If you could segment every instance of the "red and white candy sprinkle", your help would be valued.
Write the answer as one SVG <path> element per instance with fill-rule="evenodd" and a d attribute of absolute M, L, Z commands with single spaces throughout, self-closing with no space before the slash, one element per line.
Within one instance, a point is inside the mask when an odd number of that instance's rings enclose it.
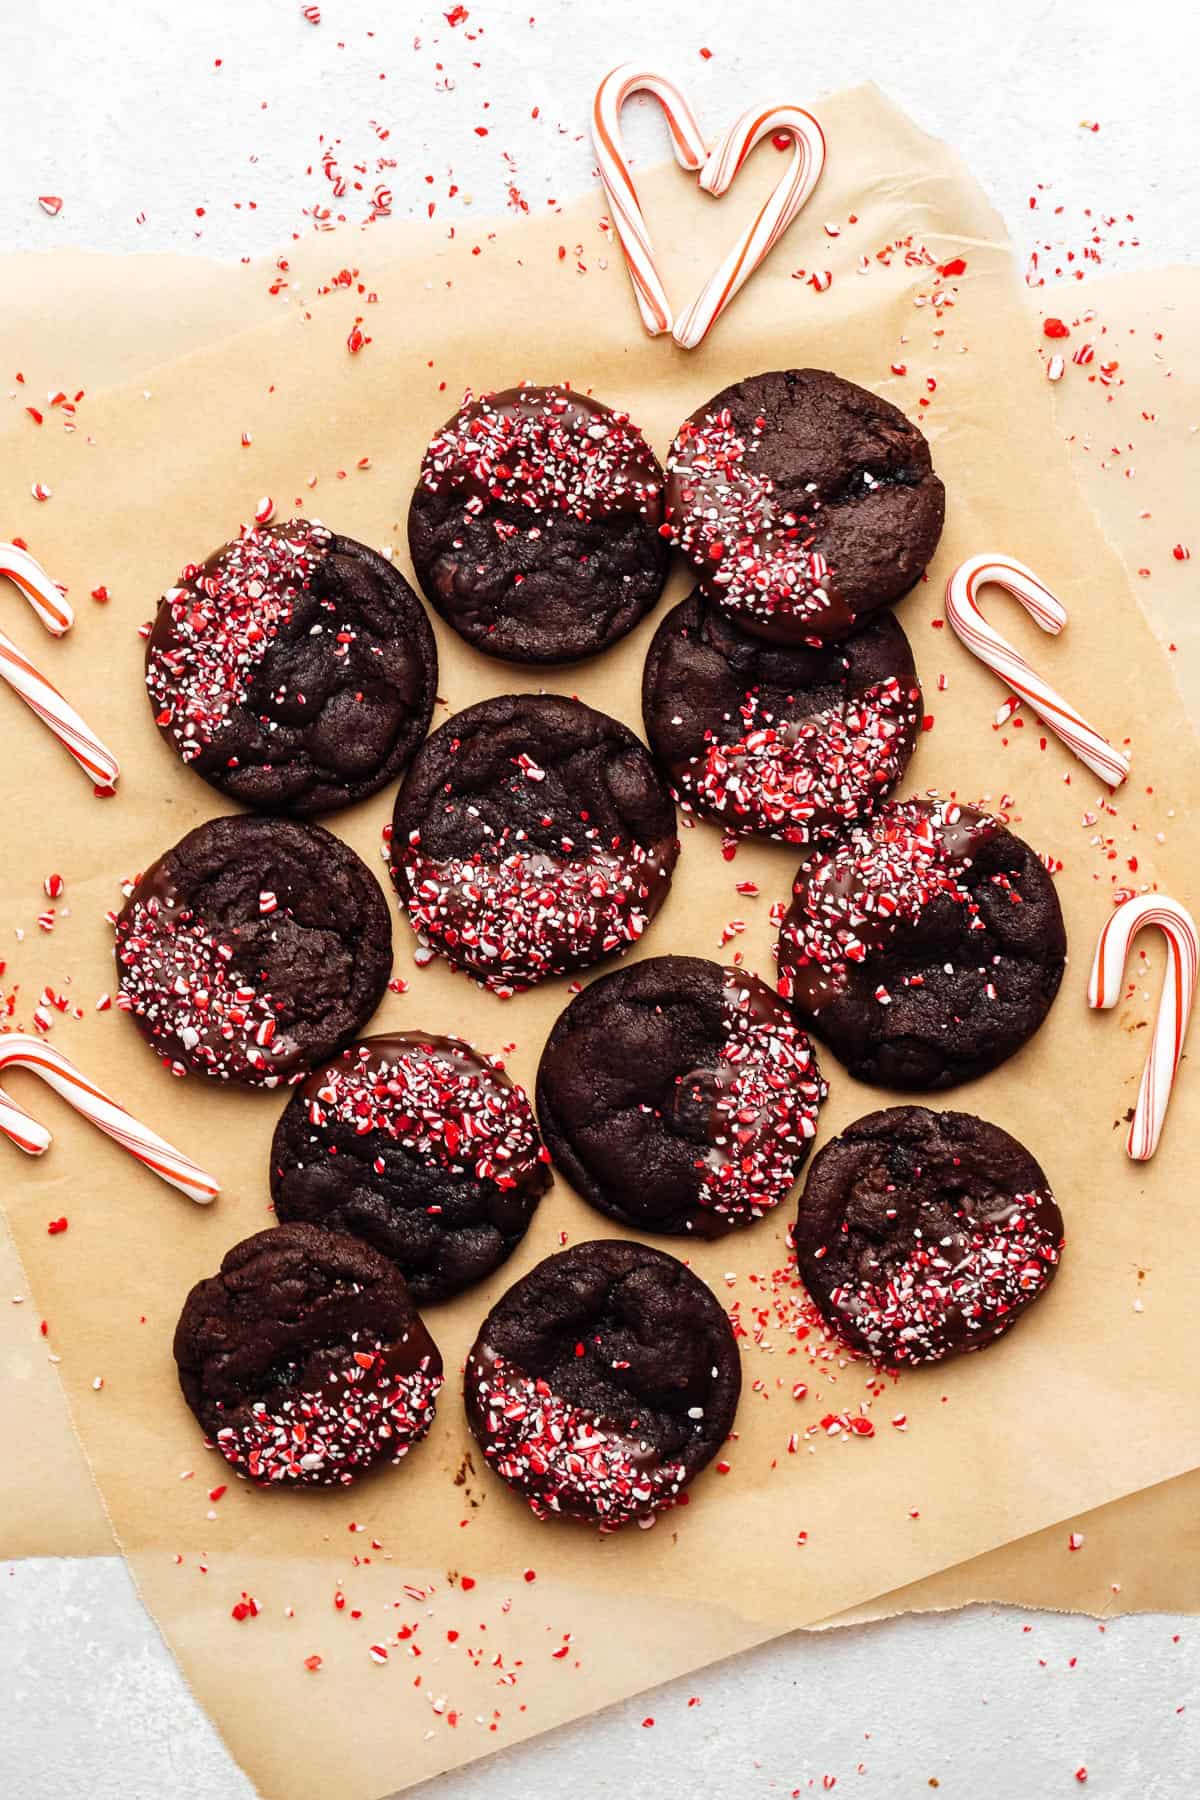
<path fill-rule="evenodd" d="M 330 1373 L 323 1387 L 314 1392 L 281 1390 L 285 1396 L 270 1408 L 264 1400 L 253 1403 L 239 1422 L 221 1428 L 215 1436 L 218 1449 L 239 1473 L 258 1483 L 329 1483 L 331 1477 L 347 1486 L 361 1471 L 383 1457 L 395 1464 L 429 1431 L 443 1377 L 430 1371 L 426 1357 L 414 1372 L 400 1373 L 389 1367 L 388 1347 L 365 1340 L 347 1367 Z"/>
<path fill-rule="evenodd" d="M 559 1513 L 591 1518 L 610 1527 L 646 1517 L 674 1501 L 687 1476 L 683 1463 L 661 1463 L 654 1448 L 636 1439 L 636 1420 L 621 1432 L 586 1411 L 569 1405 L 542 1378 L 533 1378 L 494 1355 L 475 1377 L 487 1435 L 483 1445 L 486 1459 L 502 1478 L 522 1491 L 536 1517 Z"/>
<path fill-rule="evenodd" d="M 803 845 L 811 841 L 813 818 L 822 817 L 817 835 L 830 835 L 840 822 L 854 820 L 870 810 L 874 801 L 896 783 L 904 769 L 904 749 L 919 709 L 919 691 L 891 677 L 853 696 L 845 705 L 793 721 L 761 709 L 756 692 L 747 693 L 740 710 L 743 731 L 733 742 L 714 741 L 676 779 L 677 797 L 737 832 L 767 834 L 779 841 Z"/>
<path fill-rule="evenodd" d="M 299 596 L 307 592 L 329 535 L 323 528 L 301 520 L 275 528 L 246 527 L 239 539 L 204 565 L 188 565 L 161 603 L 170 622 L 167 641 L 150 645 L 146 681 L 159 726 L 170 734 L 185 762 L 193 761 L 224 729 L 234 711 L 248 703 L 256 671 L 280 631 L 292 619 Z M 313 629 L 335 631 L 339 623 L 332 602 L 321 602 L 329 620 Z M 260 722 L 264 732 L 275 728 L 265 717 Z M 160 635 L 163 622 L 161 611 L 155 634 Z M 271 504 L 260 502 L 259 517 Z"/>

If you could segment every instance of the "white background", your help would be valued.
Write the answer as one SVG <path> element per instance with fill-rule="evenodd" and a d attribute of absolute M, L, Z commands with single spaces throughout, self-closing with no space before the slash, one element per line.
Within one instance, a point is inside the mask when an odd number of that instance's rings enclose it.
<path fill-rule="evenodd" d="M 1048 238 L 1078 251 L 1095 216 L 1104 271 L 1195 259 L 1200 206 L 1195 89 L 1200 60 L 1200 9 L 1184 4 L 1008 0 L 998 5 L 899 0 L 695 0 L 687 7 L 628 0 L 470 0 L 468 20 L 451 29 L 439 8 L 388 0 L 322 0 L 320 25 L 306 23 L 299 0 L 0 1 L 0 46 L 5 74 L 0 120 L 0 243 L 9 248 L 174 249 L 227 258 L 262 253 L 311 228 L 314 206 L 364 217 L 362 193 L 335 200 L 320 155 L 331 144 L 343 171 L 366 163 L 365 187 L 389 186 L 396 216 L 422 216 L 431 197 L 443 222 L 501 212 L 514 180 L 534 213 L 587 187 L 593 175 L 585 124 L 595 80 L 614 62 L 638 55 L 686 80 L 701 119 L 716 125 L 759 98 L 815 101 L 828 90 L 873 78 L 928 129 L 953 141 L 1000 208 L 1023 255 Z M 1200 1625 L 1158 1617 L 1098 1623 L 996 1609 L 812 1637 L 798 1635 L 429 1785 L 428 1800 L 507 1800 L 560 1792 L 579 1800 L 739 1799 L 830 1791 L 869 1799 L 939 1792 L 939 1800 L 1030 1800 L 1079 1793 L 1074 1771 L 1087 1767 L 1087 1793 L 1127 1800 L 1190 1800 L 1200 1789 L 1200 1757 L 1190 1713 L 1200 1672 Z M 0 1565 L 0 1795 L 9 1800 L 242 1800 L 251 1792 L 198 1712 L 116 1560 Z M 630 124 L 633 147 L 661 153 L 650 120 Z M 56 219 L 37 206 L 45 193 L 63 198 Z"/>

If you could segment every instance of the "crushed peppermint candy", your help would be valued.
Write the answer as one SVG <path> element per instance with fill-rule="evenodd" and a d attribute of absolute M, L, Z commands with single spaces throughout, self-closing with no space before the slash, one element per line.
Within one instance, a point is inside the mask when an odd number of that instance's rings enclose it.
<path fill-rule="evenodd" d="M 146 679 L 158 726 L 172 738 L 185 762 L 193 762 L 227 727 L 233 714 L 251 700 L 255 674 L 282 629 L 293 619 L 300 596 L 309 594 L 312 577 L 331 535 L 323 526 L 299 520 L 275 526 L 242 527 L 242 535 L 203 564 L 189 564 L 181 573 L 178 584 L 164 595 L 149 644 Z M 322 598 L 320 606 L 329 616 L 327 630 L 338 629 L 336 601 Z M 276 729 L 269 717 L 258 720 L 264 731 Z"/>
<path fill-rule="evenodd" d="M 426 1355 L 413 1370 L 394 1367 L 394 1346 L 364 1340 L 344 1369 L 331 1371 L 317 1391 L 280 1389 L 285 1396 L 271 1406 L 261 1400 L 248 1405 L 238 1423 L 221 1427 L 216 1434 L 216 1446 L 238 1473 L 257 1483 L 350 1484 L 361 1471 L 383 1458 L 396 1464 L 431 1427 L 442 1376 Z"/>
<path fill-rule="evenodd" d="M 697 1196 L 698 1203 L 720 1215 L 736 1219 L 759 1218 L 790 1195 L 798 1169 L 815 1134 L 818 1111 L 828 1092 L 807 1036 L 759 983 L 727 968 L 722 999 L 722 1024 L 727 1037 L 720 1053 L 721 1070 L 711 1102 L 712 1147 L 706 1151 L 700 1165 L 704 1172 Z"/>
<path fill-rule="evenodd" d="M 688 1477 L 683 1463 L 662 1463 L 652 1445 L 636 1437 L 637 1419 L 622 1428 L 592 1413 L 569 1405 L 543 1379 L 530 1377 L 493 1352 L 483 1364 L 468 1368 L 468 1387 L 474 1379 L 474 1397 L 485 1424 L 484 1455 L 499 1475 L 522 1492 L 536 1517 L 559 1514 L 588 1518 L 610 1527 L 646 1518 L 674 1501 Z"/>
<path fill-rule="evenodd" d="M 500 1069 L 457 1040 L 411 1037 L 411 1041 L 395 1038 L 362 1043 L 345 1052 L 338 1063 L 324 1070 L 308 1104 L 308 1121 L 318 1133 L 338 1124 L 360 1135 L 379 1132 L 411 1154 L 455 1174 L 470 1174 L 507 1192 L 549 1159 L 524 1090 L 509 1081 Z"/>
<path fill-rule="evenodd" d="M 1061 1239 L 1038 1217 L 1046 1197 L 1032 1193 L 1014 1195 L 1011 1209 L 1002 1218 L 981 1218 L 960 1210 L 956 1231 L 930 1237 L 918 1222 L 909 1251 L 899 1259 L 889 1258 L 877 1281 L 832 1288 L 829 1302 L 866 1344 L 900 1366 L 933 1362 L 954 1349 L 977 1350 L 999 1335 L 1052 1278 L 1061 1255 Z"/>
<path fill-rule="evenodd" d="M 850 697 L 846 704 L 794 721 L 760 710 L 758 694 L 748 692 L 740 709 L 742 732 L 732 741 L 711 740 L 702 756 L 693 757 L 689 768 L 676 774 L 677 798 L 739 833 L 756 833 L 799 846 L 833 834 L 846 822 L 863 817 L 899 779 L 906 765 L 920 707 L 920 689 L 893 676 Z"/>
<path fill-rule="evenodd" d="M 184 1072 L 183 1065 L 173 1058 L 171 1043 L 174 1039 L 192 1061 L 203 1063 L 208 1073 L 220 1079 L 246 1080 L 271 1088 L 280 1081 L 273 1060 L 293 1045 L 285 1027 L 292 1003 L 249 983 L 235 966 L 236 943 L 220 937 L 188 907 L 171 905 L 170 898 L 151 892 L 144 900 L 135 895 L 117 922 L 117 958 L 120 971 L 119 1007 L 133 1013 L 163 1039 L 158 1053 L 173 1071 Z M 298 1069 L 289 1079 L 299 1079 L 304 1072 Z"/>
<path fill-rule="evenodd" d="M 779 510 L 771 477 L 751 467 L 767 428 L 767 420 L 757 417 L 747 438 L 736 430 L 730 408 L 721 408 L 698 420 L 687 420 L 674 441 L 666 468 L 677 485 L 682 505 L 671 510 L 664 532 L 703 573 L 706 584 L 719 592 L 724 604 L 767 620 L 778 613 L 800 622 L 827 618 L 832 598 L 822 584 L 830 572 L 826 560 L 813 546 L 819 501 L 814 496 L 808 511 Z"/>
<path fill-rule="evenodd" d="M 453 966 L 465 966 L 480 984 L 504 997 L 638 942 L 665 895 L 670 872 L 655 850 L 632 841 L 617 853 L 593 845 L 585 859 L 558 856 L 542 849 L 522 850 L 499 842 L 465 857 L 434 859 L 421 853 L 418 833 L 393 876 L 402 878 L 404 903 L 425 950 L 442 953 Z M 588 840 L 596 835 L 586 831 L 576 835 Z"/>
<path fill-rule="evenodd" d="M 946 896 L 969 914 L 968 929 L 985 929 L 976 898 L 962 879 L 971 865 L 971 849 L 992 829 L 994 821 L 950 801 L 889 803 L 867 822 L 854 827 L 837 846 L 807 862 L 780 937 L 781 961 L 778 991 L 786 998 L 794 997 L 793 969 L 814 965 L 834 980 L 849 965 L 863 962 L 871 949 L 885 942 L 900 923 L 914 923 L 933 899 Z"/>
<path fill-rule="evenodd" d="M 420 483 L 431 494 L 462 490 L 466 518 L 476 517 L 487 508 L 497 508 L 490 521 L 497 536 L 510 537 L 521 528 L 513 520 L 513 510 L 586 519 L 620 511 L 658 511 L 662 478 L 652 450 L 629 416 L 564 387 L 524 387 L 498 394 L 466 395 L 461 411 L 434 436 L 423 458 Z"/>

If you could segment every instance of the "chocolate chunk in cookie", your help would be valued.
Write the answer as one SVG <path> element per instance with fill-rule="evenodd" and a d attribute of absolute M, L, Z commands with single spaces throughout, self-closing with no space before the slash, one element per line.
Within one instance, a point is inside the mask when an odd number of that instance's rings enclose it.
<path fill-rule="evenodd" d="M 771 644 L 746 632 L 698 589 L 664 618 L 650 644 L 643 677 L 643 710 L 648 740 L 660 764 L 669 772 L 677 801 L 731 832 L 802 845 L 827 839 L 849 823 L 866 816 L 895 788 L 910 760 L 922 719 L 922 697 L 908 640 L 893 615 L 882 613 L 855 635 L 825 648 Z"/>
<path fill-rule="evenodd" d="M 266 1088 L 293 1081 L 360 1032 L 383 996 L 391 966 L 391 923 L 386 899 L 372 873 L 348 847 L 322 828 L 289 820 L 241 815 L 201 824 L 155 862 L 135 884 L 116 922 L 116 952 L 122 1005 L 171 1070 Z"/>
<path fill-rule="evenodd" d="M 914 1365 L 982 1348 L 1010 1329 L 1055 1277 L 1063 1245 L 1063 1218 L 1040 1165 L 1020 1143 L 1001 1129 L 972 1115 L 905 1106 L 870 1114 L 851 1125 L 814 1157 L 801 1199 L 794 1240 L 800 1276 L 823 1315 L 842 1336 L 883 1364 Z"/>
<path fill-rule="evenodd" d="M 423 943 L 503 996 L 587 966 L 638 941 L 666 897 L 678 851 L 673 803 L 646 748 L 624 725 L 575 700 L 555 695 L 517 694 L 484 701 L 453 717 L 429 737 L 414 761 L 396 802 L 391 839 L 391 872 L 402 902 Z"/>
<path fill-rule="evenodd" d="M 801 863 L 779 939 L 779 993 L 857 1078 L 874 1085 L 914 1090 L 939 1090 L 981 1075 L 1011 1056 L 1039 1029 L 1059 989 L 1067 945 L 1061 909 L 1051 879 L 1033 849 L 991 817 L 948 801 L 887 803 L 868 821 Z"/>
<path fill-rule="evenodd" d="M 676 1258 L 634 1242 L 585 1242 L 548 1258 L 506 1292 L 485 1320 L 465 1367 L 465 1400 L 469 1422 L 490 1466 L 527 1501 L 536 1515 L 563 1514 L 610 1527 L 649 1516 L 676 1501 L 687 1484 L 716 1455 L 733 1424 L 741 1378 L 738 1348 L 725 1312 L 710 1290 Z"/>
<path fill-rule="evenodd" d="M 294 1092 L 277 1126 L 271 1153 L 271 1192 L 279 1219 L 310 1222 L 357 1235 L 398 1265 L 419 1305 L 444 1300 L 495 1270 L 518 1244 L 551 1180 L 548 1157 L 527 1098 L 496 1063 L 460 1040 L 415 1031 L 366 1038 L 313 1072 Z"/>
<path fill-rule="evenodd" d="M 666 515 L 674 540 L 699 573 L 703 588 L 749 632 L 782 643 L 828 642 L 847 635 L 878 609 L 900 599 L 917 581 L 937 548 L 944 517 L 944 487 L 933 471 L 928 442 L 898 408 L 865 389 L 822 370 L 771 371 L 725 388 L 683 424 L 669 455 Z"/>
<path fill-rule="evenodd" d="M 643 960 L 595 981 L 567 1005 L 547 1041 L 538 1074 L 537 1109 L 555 1163 L 590 1204 L 634 1229 L 714 1237 L 758 1219 L 788 1197 L 812 1143 L 818 1110 L 826 1091 L 809 1041 L 784 1004 L 755 975 L 694 957 L 671 955 Z"/>
<path fill-rule="evenodd" d="M 146 682 L 157 725 L 185 764 L 230 798 L 261 811 L 306 817 L 344 807 L 373 793 L 402 773 L 429 726 L 437 685 L 437 649 L 423 607 L 402 575 L 379 554 L 314 522 L 297 521 L 249 528 L 202 563 L 188 565 L 161 601 L 146 652 Z"/>
<path fill-rule="evenodd" d="M 261 1231 L 228 1251 L 216 1276 L 198 1282 L 185 1301 L 175 1334 L 174 1353 L 184 1398 L 204 1430 L 235 1470 L 255 1483 L 312 1486 L 347 1485 L 381 1462 L 397 1463 L 430 1430 L 442 1377 L 442 1361 L 395 1266 L 358 1239 L 302 1223 Z"/>
<path fill-rule="evenodd" d="M 465 640 L 488 655 L 515 662 L 560 663 L 593 655 L 625 635 L 657 601 L 667 577 L 670 549 L 662 534 L 664 474 L 655 456 L 628 415 L 564 387 L 525 386 L 471 400 L 441 429 L 426 451 L 409 515 L 410 554 L 428 601 Z"/>

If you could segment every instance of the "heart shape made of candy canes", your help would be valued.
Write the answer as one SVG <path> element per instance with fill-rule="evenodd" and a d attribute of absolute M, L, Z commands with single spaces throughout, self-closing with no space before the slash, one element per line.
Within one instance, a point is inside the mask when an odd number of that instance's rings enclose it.
<path fill-rule="evenodd" d="M 674 83 L 636 63 L 625 63 L 611 70 L 599 84 L 593 105 L 593 142 L 614 228 L 624 254 L 645 329 L 652 336 L 670 332 L 681 349 L 697 348 L 718 318 L 789 227 L 816 188 L 825 160 L 825 139 L 818 121 L 804 109 L 789 105 L 751 108 L 739 117 L 708 150 L 687 99 Z M 684 312 L 675 319 L 654 258 L 653 245 L 624 152 L 619 120 L 624 101 L 640 90 L 655 95 L 666 116 L 676 160 L 689 172 L 698 172 L 700 187 L 717 198 L 728 191 L 753 149 L 767 136 L 787 135 L 793 144 L 790 165 L 755 217 Z"/>

